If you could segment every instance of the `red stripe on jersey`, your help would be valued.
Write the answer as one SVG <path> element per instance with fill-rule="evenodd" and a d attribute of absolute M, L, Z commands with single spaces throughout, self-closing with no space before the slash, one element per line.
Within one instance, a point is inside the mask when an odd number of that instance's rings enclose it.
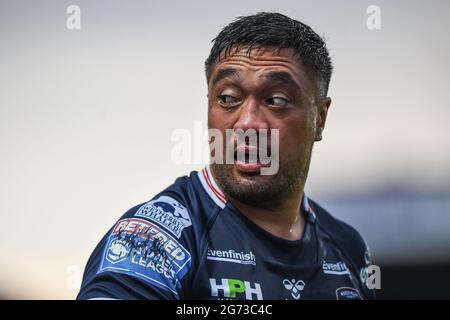
<path fill-rule="evenodd" d="M 219 200 L 225 204 L 226 202 L 226 200 L 223 194 L 221 193 L 216 189 L 215 189 L 210 180 L 210 178 L 207 170 L 205 169 L 203 169 L 202 172 L 205 179 L 208 185 L 215 195 L 217 196 Z"/>

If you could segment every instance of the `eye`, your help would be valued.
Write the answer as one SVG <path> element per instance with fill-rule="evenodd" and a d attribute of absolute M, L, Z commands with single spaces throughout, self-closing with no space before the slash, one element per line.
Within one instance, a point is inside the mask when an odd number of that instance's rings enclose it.
<path fill-rule="evenodd" d="M 273 97 L 266 99 L 266 101 L 267 105 L 277 107 L 283 107 L 290 103 L 289 102 L 287 99 L 280 97 Z"/>
<path fill-rule="evenodd" d="M 237 98 L 230 95 L 219 95 L 219 103 L 224 106 L 227 107 L 232 107 L 238 105 L 240 102 L 241 101 Z"/>

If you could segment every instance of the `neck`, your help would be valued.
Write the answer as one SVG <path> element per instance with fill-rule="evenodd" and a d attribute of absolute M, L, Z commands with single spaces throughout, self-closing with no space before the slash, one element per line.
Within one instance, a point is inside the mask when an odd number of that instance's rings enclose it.
<path fill-rule="evenodd" d="M 275 206 L 270 208 L 262 208 L 251 206 L 228 196 L 227 199 L 248 218 L 263 229 L 276 236 L 288 240 L 298 240 L 302 237 L 305 224 L 305 215 L 301 214 L 302 207 L 301 202 L 303 193 L 303 189 L 299 192 L 295 192 Z"/>

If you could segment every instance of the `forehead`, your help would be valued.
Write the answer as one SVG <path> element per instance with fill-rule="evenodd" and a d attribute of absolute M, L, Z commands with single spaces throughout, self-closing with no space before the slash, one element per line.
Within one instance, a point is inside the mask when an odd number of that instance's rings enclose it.
<path fill-rule="evenodd" d="M 249 53 L 248 48 L 243 47 L 238 50 L 235 49 L 231 50 L 227 57 L 215 62 L 211 70 L 210 81 L 220 71 L 224 69 L 231 68 L 238 70 L 240 74 L 244 76 L 249 75 L 258 75 L 260 76 L 268 72 L 277 71 L 283 71 L 289 73 L 294 79 L 298 81 L 304 86 L 309 79 L 308 75 L 299 58 L 292 49 L 286 48 L 279 50 L 276 48 L 269 47 L 265 48 L 258 48 L 252 49 Z"/>

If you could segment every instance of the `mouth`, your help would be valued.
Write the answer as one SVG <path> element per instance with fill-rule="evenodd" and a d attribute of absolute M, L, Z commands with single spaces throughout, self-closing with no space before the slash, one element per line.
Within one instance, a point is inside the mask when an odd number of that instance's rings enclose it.
<path fill-rule="evenodd" d="M 269 166 L 269 164 L 262 164 L 260 161 L 260 152 L 261 152 L 258 148 L 253 146 L 246 145 L 239 147 L 235 150 L 234 156 L 235 162 L 234 160 L 234 165 L 239 172 L 244 173 L 251 174 L 260 173 L 261 168 Z"/>
<path fill-rule="evenodd" d="M 235 166 L 239 172 L 244 173 L 259 173 L 261 169 L 262 165 L 263 164 L 257 163 L 250 163 L 239 161 L 235 161 Z"/>

